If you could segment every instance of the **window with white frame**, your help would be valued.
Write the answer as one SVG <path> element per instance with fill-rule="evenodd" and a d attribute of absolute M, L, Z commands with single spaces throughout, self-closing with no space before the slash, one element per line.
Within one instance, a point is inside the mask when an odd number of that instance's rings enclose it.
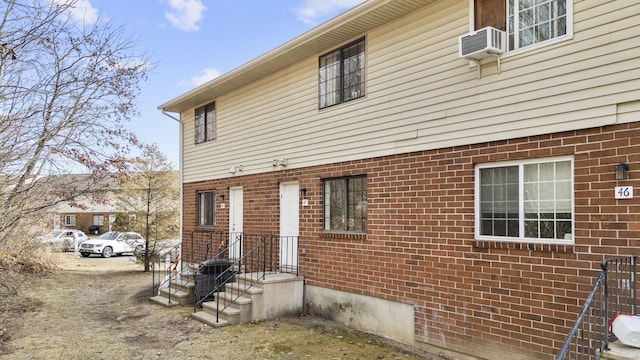
<path fill-rule="evenodd" d="M 195 136 L 195 142 L 196 144 L 216 139 L 216 108 L 215 101 L 211 103 L 206 105 L 195 109 L 195 128 L 194 132 Z"/>
<path fill-rule="evenodd" d="M 365 79 L 364 75 L 365 65 L 365 40 L 362 38 L 341 48 L 319 57 L 318 85 L 319 83 L 319 107 L 320 109 L 345 102 L 365 96 Z"/>
<path fill-rule="evenodd" d="M 473 14 L 474 30 L 478 30 L 487 26 L 491 26 L 507 33 L 508 43 L 507 52 L 546 42 L 555 39 L 560 39 L 572 36 L 573 28 L 573 0 L 473 0 Z"/>
<path fill-rule="evenodd" d="M 101 215 L 93 215 L 92 218 L 92 223 L 93 225 L 102 226 L 104 225 L 104 215 L 100 214 Z"/>
<path fill-rule="evenodd" d="M 507 26 L 508 50 L 514 50 L 564 36 L 570 33 L 571 26 L 569 14 L 569 9 L 572 0 L 508 0 L 507 9 Z"/>
<path fill-rule="evenodd" d="M 65 226 L 75 226 L 76 224 L 76 216 L 74 215 L 65 215 Z"/>
<path fill-rule="evenodd" d="M 573 159 L 564 157 L 558 158 L 487 164 L 477 165 L 476 170 L 476 238 L 483 239 L 546 242 L 573 242 Z"/>
<path fill-rule="evenodd" d="M 197 225 L 206 226 L 215 226 L 215 191 L 203 191 L 197 193 Z"/>
<path fill-rule="evenodd" d="M 324 230 L 331 231 L 366 232 L 367 206 L 366 176 L 356 176 L 343 178 L 327 179 L 323 180 L 324 195 Z"/>

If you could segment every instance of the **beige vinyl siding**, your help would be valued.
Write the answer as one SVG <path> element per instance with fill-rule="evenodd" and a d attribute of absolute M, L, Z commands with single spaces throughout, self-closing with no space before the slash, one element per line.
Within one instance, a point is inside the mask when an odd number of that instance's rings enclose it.
<path fill-rule="evenodd" d="M 182 118 L 185 122 L 184 143 L 185 160 L 184 164 L 185 182 L 192 173 L 205 173 L 200 179 L 211 178 L 213 173 L 229 176 L 228 167 L 243 165 L 246 173 L 260 171 L 271 170 L 272 159 L 287 157 L 277 151 L 276 145 L 286 141 L 290 137 L 298 138 L 308 136 L 313 134 L 305 134 L 304 129 L 295 126 L 287 123 L 299 123 L 309 111 L 316 111 L 317 107 L 315 80 L 315 62 L 311 61 L 295 66 L 285 74 L 279 73 L 268 77 L 257 83 L 216 99 L 218 136 L 215 141 L 193 145 L 193 115 L 189 114 L 189 118 Z M 274 153 L 265 152 L 265 149 L 274 148 Z"/>
<path fill-rule="evenodd" d="M 618 118 L 618 123 L 637 121 L 640 119 L 640 101 L 633 101 L 635 102 L 624 103 L 618 104 L 618 108 L 617 112 Z"/>
<path fill-rule="evenodd" d="M 182 114 L 184 151 L 183 174 L 186 182 L 231 176 L 228 167 L 244 165 L 244 171 L 235 175 L 276 171 L 270 164 L 273 159 L 287 158 L 292 168 L 427 149 L 497 140 L 611 124 L 617 121 L 634 121 L 632 116 L 617 116 L 618 103 L 632 103 L 640 98 L 640 52 L 636 38 L 640 31 L 637 19 L 640 14 L 640 5 L 630 1 L 574 1 L 574 35 L 572 39 L 526 51 L 520 51 L 503 57 L 500 75 L 495 62 L 485 62 L 479 79 L 477 69 L 458 57 L 458 37 L 468 32 L 468 0 L 439 2 L 366 34 L 366 97 L 321 110 L 317 106 L 317 56 L 216 99 L 218 140 L 193 146 L 193 110 Z"/>

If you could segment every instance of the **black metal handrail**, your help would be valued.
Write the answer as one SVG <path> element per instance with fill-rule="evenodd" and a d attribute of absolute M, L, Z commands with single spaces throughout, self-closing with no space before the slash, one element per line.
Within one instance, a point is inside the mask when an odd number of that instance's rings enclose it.
<path fill-rule="evenodd" d="M 230 295 L 225 297 L 219 296 L 215 296 L 216 306 L 216 322 L 218 322 L 220 312 L 226 309 L 235 301 L 245 294 L 261 279 L 265 280 L 267 272 L 273 272 L 270 265 L 268 269 L 268 262 L 263 260 L 268 259 L 268 245 L 272 244 L 271 238 L 266 239 L 262 238 L 257 242 L 255 247 L 242 256 L 239 262 L 244 264 L 244 270 L 250 270 L 241 277 L 236 278 L 236 274 L 243 273 L 230 267 L 215 276 L 214 287 L 207 293 L 197 295 L 194 311 L 202 308 L 202 304 L 216 295 L 223 292 Z M 236 286 L 226 286 L 235 282 L 241 282 Z"/>
<path fill-rule="evenodd" d="M 171 304 L 171 290 L 178 282 L 185 287 L 192 285 L 194 280 L 192 275 L 195 271 L 193 265 L 201 262 L 209 258 L 221 258 L 228 255 L 230 246 L 241 245 L 242 233 L 215 233 L 211 232 L 203 233 L 197 233 L 191 232 L 181 243 L 179 258 L 174 260 L 175 262 L 163 268 L 163 258 L 159 256 L 151 267 L 153 273 L 152 278 L 152 296 L 157 295 L 160 288 L 164 286 L 168 287 L 168 303 Z M 215 248 L 217 252 L 213 254 Z M 185 247 L 189 250 L 184 251 Z M 156 267 L 158 273 L 156 276 Z"/>
<path fill-rule="evenodd" d="M 601 271 L 578 316 L 555 360 L 576 359 L 591 359 L 598 360 L 608 348 L 608 344 L 614 337 L 609 326 L 610 321 L 615 315 L 620 313 L 637 314 L 637 256 L 632 256 L 605 260 L 601 262 Z"/>
<path fill-rule="evenodd" d="M 160 250 L 154 245 L 150 252 L 149 263 L 152 274 L 152 296 L 155 296 L 158 292 L 159 288 L 166 285 L 169 289 L 169 302 L 171 302 L 171 278 L 177 267 L 180 255 L 181 243 L 167 248 L 163 246 Z"/>
<path fill-rule="evenodd" d="M 245 251 L 238 260 L 237 271 L 230 267 L 216 276 L 211 290 L 207 293 L 197 294 L 194 308 L 196 312 L 203 307 L 203 303 L 215 297 L 216 322 L 219 322 L 220 313 L 236 302 L 239 298 L 248 293 L 251 288 L 261 280 L 265 280 L 268 273 L 293 273 L 298 276 L 298 253 L 297 249 L 298 237 L 294 236 L 263 235 L 255 239 L 246 239 L 244 245 Z M 229 271 L 236 271 L 235 274 L 229 274 Z M 236 274 L 242 274 L 236 278 Z M 238 284 L 230 285 L 234 282 Z"/>
<path fill-rule="evenodd" d="M 293 273 L 298 276 L 298 236 L 260 235 L 243 233 L 225 232 L 189 232 L 182 242 L 182 250 L 179 263 L 169 267 L 157 278 L 162 279 L 157 284 L 154 276 L 152 294 L 156 295 L 161 285 L 169 288 L 169 303 L 171 303 L 171 289 L 178 280 L 182 286 L 195 286 L 195 275 L 198 270 L 197 265 L 209 259 L 228 259 L 234 264 L 230 271 L 237 273 L 244 273 L 242 279 L 251 283 L 242 285 L 250 287 L 267 273 L 273 272 Z M 231 277 L 224 272 L 216 282 L 220 281 L 221 285 L 213 289 L 219 291 L 222 287 L 222 282 L 226 284 Z M 200 307 L 202 302 L 197 305 L 200 295 L 196 300 L 196 308 Z M 203 299 L 209 298 L 213 294 L 208 294 Z M 255 276 L 256 280 L 250 280 Z M 154 272 L 156 267 L 152 266 Z M 156 268 L 161 269 L 161 265 Z"/>

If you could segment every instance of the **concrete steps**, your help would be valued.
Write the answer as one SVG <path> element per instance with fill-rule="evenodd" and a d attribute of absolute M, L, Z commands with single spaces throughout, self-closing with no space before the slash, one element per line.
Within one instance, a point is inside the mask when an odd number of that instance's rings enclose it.
<path fill-rule="evenodd" d="M 213 300 L 202 304 L 202 310 L 192 314 L 193 318 L 210 325 L 217 327 L 280 317 L 288 315 L 298 315 L 303 309 L 303 278 L 290 274 L 276 274 L 267 274 L 265 279 L 256 280 L 255 274 L 237 274 L 235 282 L 226 284 L 224 292 L 216 293 Z M 216 314 L 218 307 L 222 308 L 218 316 L 218 321 L 216 321 Z M 250 280 L 254 278 L 253 287 Z M 224 308 L 225 304 L 229 306 Z"/>
<path fill-rule="evenodd" d="M 195 288 L 193 281 L 185 280 L 180 280 L 176 281 L 172 281 L 170 285 L 172 287 L 163 287 L 159 289 L 158 295 L 151 297 L 150 300 L 155 303 L 166 307 L 170 307 L 179 305 L 194 304 L 195 302 Z"/>
<path fill-rule="evenodd" d="M 150 300 L 152 302 L 165 307 L 172 307 L 176 306 L 181 305 L 179 301 L 173 301 L 173 297 L 171 300 L 167 297 L 160 295 L 156 295 L 158 296 L 151 297 Z"/>
<path fill-rule="evenodd" d="M 193 318 L 206 324 L 217 327 L 236 324 L 300 314 L 303 310 L 303 278 L 292 274 L 280 273 L 267 274 L 264 278 L 260 278 L 255 274 L 237 274 L 234 282 L 226 284 L 224 292 L 215 293 L 213 301 L 203 302 L 201 311 L 197 311 L 192 314 Z M 152 302 L 167 307 L 182 305 L 195 304 L 196 298 L 193 278 L 182 276 L 183 281 L 175 281 L 171 283 L 171 290 L 167 287 L 160 288 L 158 294 L 150 298 Z M 216 313 L 219 305 L 221 309 L 216 321 Z M 229 305 L 222 310 L 225 305 Z"/>
<path fill-rule="evenodd" d="M 192 317 L 197 320 L 205 324 L 215 327 L 220 327 L 230 325 L 227 321 L 221 318 L 217 322 L 215 314 L 212 314 L 208 312 L 202 311 L 201 312 L 197 312 L 192 314 Z"/>

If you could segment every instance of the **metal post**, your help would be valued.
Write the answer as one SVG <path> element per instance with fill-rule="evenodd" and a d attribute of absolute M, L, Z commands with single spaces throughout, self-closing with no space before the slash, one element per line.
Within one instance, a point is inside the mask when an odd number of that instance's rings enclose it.
<path fill-rule="evenodd" d="M 169 261 L 168 276 L 168 294 L 168 303 L 171 304 L 171 286 L 173 274 L 172 275 L 171 264 Z M 160 265 L 160 260 L 158 260 L 158 264 Z"/>
<path fill-rule="evenodd" d="M 152 274 L 152 294 L 151 296 L 153 297 L 157 295 L 155 289 L 155 268 L 152 263 L 152 270 L 151 268 Z"/>
<path fill-rule="evenodd" d="M 604 314 L 605 318 L 604 325 L 606 327 L 605 332 L 606 335 L 604 339 L 603 350 L 608 350 L 608 344 L 609 332 L 608 328 L 609 320 L 609 306 L 608 286 L 609 288 L 608 279 L 608 263 L 606 259 L 601 262 L 601 267 L 604 273 L 604 295 L 605 299 L 604 304 Z"/>
<path fill-rule="evenodd" d="M 633 256 L 632 259 L 632 268 L 631 279 L 628 281 L 632 282 L 631 289 L 632 287 L 633 295 L 633 309 L 632 311 L 633 315 L 637 315 L 637 256 Z"/>
<path fill-rule="evenodd" d="M 266 240 L 267 239 L 263 238 L 259 240 L 262 242 L 263 248 L 263 270 L 263 280 L 266 279 L 266 261 L 267 257 L 266 246 Z"/>
<path fill-rule="evenodd" d="M 218 292 L 218 295 L 216 297 L 216 323 L 220 322 L 219 321 L 220 305 L 220 297 Z M 215 290 L 215 285 L 214 288 Z"/>
<path fill-rule="evenodd" d="M 190 232 L 190 249 L 193 249 L 195 248 L 194 243 L 194 236 L 193 232 Z M 191 256 L 190 256 L 188 261 L 193 262 L 193 254 L 194 254 L 193 250 L 191 250 L 190 253 Z"/>
<path fill-rule="evenodd" d="M 272 272 L 273 270 L 273 264 L 274 258 L 273 260 L 274 254 L 273 253 L 274 241 L 275 235 L 271 235 L 270 237 L 269 252 L 269 271 Z M 278 235 L 278 239 L 279 241 L 279 237 Z"/>

